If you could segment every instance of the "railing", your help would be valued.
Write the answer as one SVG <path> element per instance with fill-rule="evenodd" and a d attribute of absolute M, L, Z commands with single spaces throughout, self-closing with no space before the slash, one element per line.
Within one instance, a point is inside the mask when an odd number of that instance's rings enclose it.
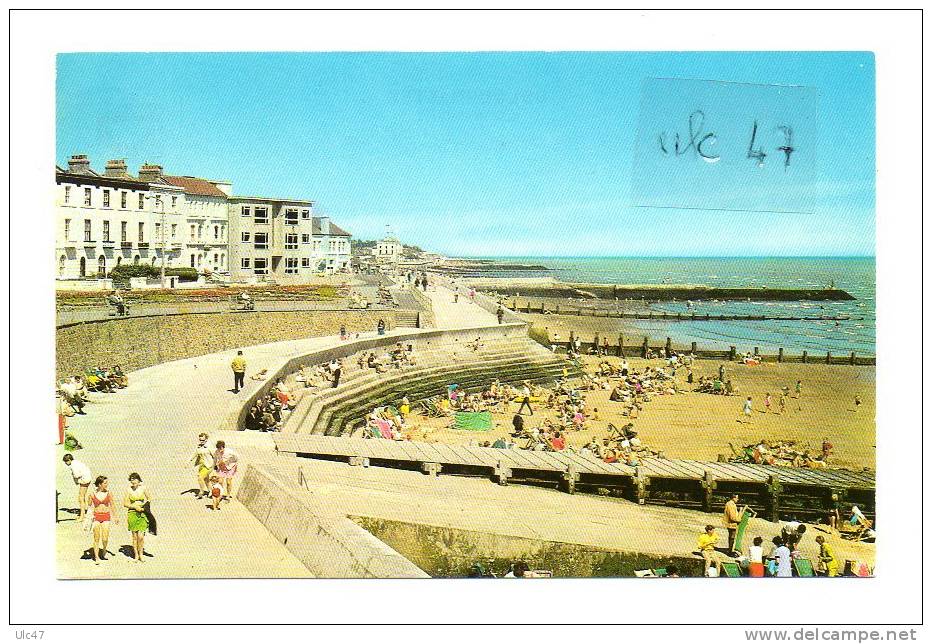
<path fill-rule="evenodd" d="M 121 248 L 132 248 L 133 244 L 131 241 L 122 241 L 121 244 Z"/>

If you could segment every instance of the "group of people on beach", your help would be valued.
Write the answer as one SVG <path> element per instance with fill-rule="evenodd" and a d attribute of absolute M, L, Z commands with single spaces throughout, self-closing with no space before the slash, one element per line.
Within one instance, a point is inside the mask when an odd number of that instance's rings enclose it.
<path fill-rule="evenodd" d="M 728 535 L 728 543 L 725 552 L 750 577 L 793 577 L 794 561 L 805 559 L 799 547 L 807 531 L 806 524 L 796 521 L 784 522 L 781 526 L 781 534 L 771 539 L 772 548 L 764 555 L 764 537 L 755 536 L 745 551 L 736 550 L 737 533 L 741 524 L 748 525 L 746 513 L 750 512 L 749 508 L 738 509 L 739 494 L 731 494 L 725 505 L 722 520 Z M 699 553 L 702 557 L 704 574 L 708 577 L 720 577 L 723 569 L 723 558 L 718 546 L 719 539 L 714 526 L 710 524 L 699 535 L 697 541 Z M 838 576 L 841 568 L 833 546 L 821 534 L 814 538 L 819 550 L 815 571 L 829 577 Z"/>
<path fill-rule="evenodd" d="M 90 557 L 98 566 L 101 561 L 106 561 L 110 553 L 108 548 L 111 526 L 117 522 L 118 511 L 121 507 L 126 510 L 126 523 L 132 539 L 131 551 L 134 562 L 140 563 L 144 562 L 143 556 L 148 554 L 144 549 L 145 533 L 150 532 L 156 535 L 157 525 L 151 507 L 151 498 L 148 491 L 142 484 L 142 477 L 137 473 L 131 473 L 128 478 L 128 488 L 125 493 L 121 504 L 117 503 L 109 485 L 109 478 L 103 474 L 94 477 L 90 468 L 67 452 L 63 457 L 63 462 L 69 469 L 78 491 L 78 524 L 92 533 L 92 545 L 90 549 Z M 89 490 L 93 481 L 94 491 Z"/>

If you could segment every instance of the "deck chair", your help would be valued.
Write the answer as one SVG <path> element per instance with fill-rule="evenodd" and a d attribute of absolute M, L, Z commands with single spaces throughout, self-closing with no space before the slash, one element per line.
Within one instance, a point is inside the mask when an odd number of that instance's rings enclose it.
<path fill-rule="evenodd" d="M 721 567 L 725 577 L 732 578 L 738 578 L 742 577 L 741 569 L 737 563 L 731 562 L 722 562 Z"/>
<path fill-rule="evenodd" d="M 808 559 L 795 559 L 793 562 L 797 577 L 814 577 L 816 576 L 810 560 Z"/>
<path fill-rule="evenodd" d="M 734 550 L 740 552 L 742 551 L 743 538 L 744 538 L 749 522 L 750 518 L 756 517 L 756 513 L 749 506 L 745 505 L 742 511 L 742 519 L 738 525 L 735 538 L 734 546 Z"/>

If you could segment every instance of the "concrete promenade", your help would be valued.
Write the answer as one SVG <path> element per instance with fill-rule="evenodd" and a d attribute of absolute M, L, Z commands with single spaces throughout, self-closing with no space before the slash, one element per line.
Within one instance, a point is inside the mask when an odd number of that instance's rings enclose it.
<path fill-rule="evenodd" d="M 69 427 L 84 445 L 74 456 L 89 466 L 94 476 L 105 474 L 120 508 L 111 531 L 109 560 L 97 565 L 80 557 L 91 546 L 91 534 L 83 531 L 70 513 L 60 511 L 57 526 L 57 563 L 60 578 L 308 577 L 308 570 L 235 500 L 223 504 L 220 512 L 210 511 L 206 501 L 196 501 L 191 490 L 196 488 L 195 470 L 190 463 L 200 430 L 209 432 L 211 447 L 220 437 L 242 455 L 240 468 L 244 468 L 250 454 L 272 449 L 268 434 L 216 431 L 265 381 L 251 381 L 249 376 L 264 368 L 273 373 L 294 357 L 340 344 L 339 337 L 329 336 L 243 348 L 247 364 L 246 388 L 237 395 L 232 393 L 232 375 L 229 365 L 235 350 L 166 363 L 129 373 L 130 386 L 113 394 L 93 394 L 85 415 L 68 418 Z M 136 564 L 130 558 L 131 537 L 126 528 L 126 514 L 121 505 L 130 472 L 139 472 L 152 498 L 152 509 L 159 522 L 159 536 L 146 536 L 146 563 Z M 495 316 L 461 296 L 459 304 L 453 304 L 453 293 L 440 285 L 428 291 L 439 329 L 467 328 L 497 323 Z M 77 508 L 76 487 L 61 459 L 64 450 L 59 446 L 55 452 L 59 508 Z M 386 333 L 387 337 L 412 333 L 411 329 Z"/>

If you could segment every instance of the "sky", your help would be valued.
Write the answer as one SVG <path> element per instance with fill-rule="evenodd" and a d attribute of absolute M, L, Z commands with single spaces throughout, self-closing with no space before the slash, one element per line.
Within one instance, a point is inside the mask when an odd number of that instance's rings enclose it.
<path fill-rule="evenodd" d="M 100 173 L 107 159 L 125 158 L 134 174 L 143 162 L 162 164 L 166 173 L 232 181 L 234 194 L 313 199 L 322 213 L 360 239 L 378 239 L 389 227 L 404 242 L 450 256 L 873 256 L 875 233 L 874 190 L 874 59 L 870 52 L 746 53 L 523 52 L 519 53 L 375 53 L 59 54 L 57 64 L 56 162 L 63 167 L 72 153 L 87 154 Z M 767 155 L 761 167 L 748 151 Z M 792 144 L 786 140 L 784 127 L 792 126 Z"/>

